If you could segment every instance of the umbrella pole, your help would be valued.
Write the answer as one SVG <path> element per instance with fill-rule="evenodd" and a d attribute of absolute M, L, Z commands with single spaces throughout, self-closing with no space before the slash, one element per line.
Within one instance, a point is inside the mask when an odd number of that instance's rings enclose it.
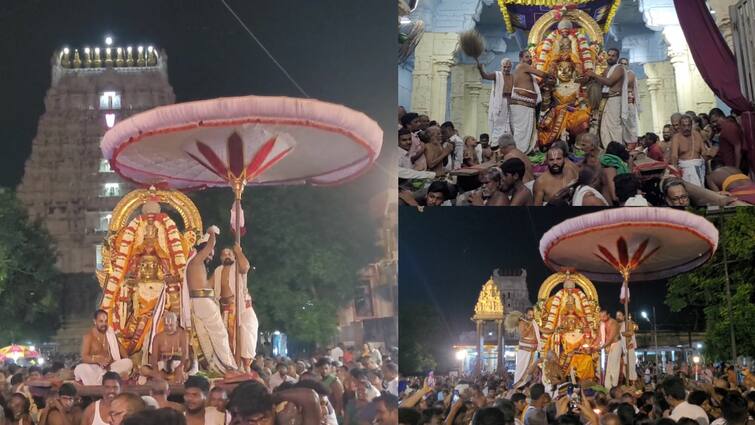
<path fill-rule="evenodd" d="M 246 369 L 246 365 L 241 365 L 241 346 L 240 348 L 241 323 L 240 318 L 242 303 L 244 299 L 244 292 L 242 289 L 242 280 L 240 274 L 239 263 L 237 257 L 235 271 L 235 303 L 236 311 L 234 317 L 234 326 L 235 330 L 234 341 L 234 356 L 236 363 L 242 370 Z M 234 184 L 234 188 L 235 200 L 234 204 L 235 216 L 235 221 L 234 225 L 235 229 L 234 235 L 236 244 L 240 246 L 241 234 L 240 222 L 241 208 L 241 199 L 245 182 L 240 182 L 240 184 Z"/>
<path fill-rule="evenodd" d="M 630 327 L 629 318 L 629 292 L 628 288 L 629 278 L 629 271 L 623 274 L 623 284 L 624 294 L 626 294 L 626 297 L 624 301 L 624 323 L 625 333 L 629 332 Z M 629 376 L 630 368 L 628 347 L 627 352 L 625 366 L 625 384 L 629 385 Z M 625 336 L 626 345 L 628 346 L 628 342 Z"/>

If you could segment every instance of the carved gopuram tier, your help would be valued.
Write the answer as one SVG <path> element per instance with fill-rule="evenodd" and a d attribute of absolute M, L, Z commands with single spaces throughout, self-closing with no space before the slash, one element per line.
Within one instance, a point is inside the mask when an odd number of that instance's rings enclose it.
<path fill-rule="evenodd" d="M 63 273 L 81 273 L 92 276 L 99 264 L 99 247 L 108 229 L 112 209 L 123 195 L 134 187 L 116 175 L 102 157 L 99 144 L 104 133 L 116 123 L 133 115 L 158 106 L 175 103 L 175 96 L 168 80 L 166 53 L 151 46 L 132 46 L 130 53 L 127 47 L 91 47 L 65 48 L 54 53 L 51 59 L 52 81 L 45 98 L 45 111 L 39 119 L 37 132 L 32 144 L 32 152 L 26 163 L 24 177 L 18 188 L 18 195 L 33 219 L 41 218 L 56 243 L 58 253 L 57 264 Z"/>

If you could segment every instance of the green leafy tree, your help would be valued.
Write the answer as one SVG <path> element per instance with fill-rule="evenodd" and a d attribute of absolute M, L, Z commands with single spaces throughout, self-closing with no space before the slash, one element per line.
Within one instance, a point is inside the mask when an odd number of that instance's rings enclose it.
<path fill-rule="evenodd" d="M 665 302 L 673 312 L 681 312 L 697 320 L 704 319 L 706 324 L 706 353 L 714 359 L 728 359 L 731 355 L 731 348 L 729 326 L 729 313 L 727 305 L 725 288 L 724 249 L 726 249 L 729 279 L 732 295 L 732 310 L 738 355 L 755 355 L 755 329 L 752 325 L 755 314 L 753 299 L 752 277 L 755 269 L 755 211 L 751 208 L 738 208 L 734 214 L 723 218 L 725 224 L 720 236 L 719 246 L 713 258 L 697 270 L 674 277 L 668 281 L 668 289 Z M 720 228 L 721 217 L 710 217 L 714 224 Z"/>
<path fill-rule="evenodd" d="M 428 305 L 402 302 L 400 306 L 399 317 L 399 366 L 402 373 L 407 374 L 419 372 L 425 372 L 438 368 L 439 360 L 444 358 L 439 351 L 449 348 L 443 346 L 443 341 L 448 339 L 439 330 L 440 318 L 435 309 Z"/>
<path fill-rule="evenodd" d="M 263 187 L 247 189 L 244 194 L 243 206 L 247 233 L 242 239 L 242 246 L 255 270 L 250 274 L 248 283 L 263 330 L 280 330 L 300 342 L 316 345 L 330 342 L 337 333 L 337 313 L 339 308 L 353 300 L 358 279 L 358 271 L 376 258 L 378 251 L 375 237 L 377 226 L 367 212 L 367 192 L 355 184 L 334 188 L 290 187 Z M 230 213 L 233 197 L 230 189 L 212 189 L 192 195 L 206 226 L 217 224 L 222 229 L 217 250 L 233 242 L 233 236 L 229 228 Z"/>
<path fill-rule="evenodd" d="M 61 277 L 55 266 L 55 248 L 49 235 L 39 222 L 30 222 L 25 210 L 11 191 L 0 188 L 0 268 L 0 345 L 18 341 L 45 339 L 54 333 L 60 324 L 61 312 L 60 300 L 62 289 Z"/>

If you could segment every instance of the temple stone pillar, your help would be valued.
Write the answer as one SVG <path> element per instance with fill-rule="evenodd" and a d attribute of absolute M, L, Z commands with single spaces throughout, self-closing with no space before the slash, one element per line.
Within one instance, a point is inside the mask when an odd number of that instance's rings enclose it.
<path fill-rule="evenodd" d="M 503 329 L 503 320 L 496 320 L 497 330 L 497 346 L 498 351 L 497 358 L 496 373 L 502 376 L 506 373 L 505 364 L 505 349 Z"/>
<path fill-rule="evenodd" d="M 680 26 L 671 24 L 663 29 L 663 34 L 669 46 L 668 53 L 671 63 L 674 69 L 677 98 L 679 112 L 690 110 L 697 112 L 707 112 L 715 103 L 715 98 L 713 93 L 701 77 L 692 57 Z"/>
<path fill-rule="evenodd" d="M 652 106 L 651 97 L 648 88 L 647 79 L 638 80 L 639 98 L 637 105 L 640 109 L 639 115 L 638 132 L 638 137 L 648 132 L 655 132 L 653 122 Z"/>
<path fill-rule="evenodd" d="M 461 137 L 472 136 L 476 138 L 482 133 L 489 133 L 487 117 L 489 98 L 492 84 L 482 81 L 475 65 L 465 64 L 453 66 L 451 77 L 450 119 L 455 125 Z"/>
<path fill-rule="evenodd" d="M 651 104 L 650 109 L 646 113 L 652 111 L 652 131 L 660 136 L 664 125 L 670 122 L 670 115 L 680 110 L 676 95 L 675 74 L 674 68 L 669 61 L 660 62 L 648 63 L 643 66 L 645 72 L 647 76 L 647 87 Z"/>
<path fill-rule="evenodd" d="M 658 78 L 649 78 L 645 80 L 650 99 L 651 109 L 644 114 L 651 116 L 651 130 L 660 136 L 665 118 L 661 111 L 659 96 L 660 88 L 662 85 L 662 81 Z"/>
<path fill-rule="evenodd" d="M 459 33 L 425 33 L 415 50 L 415 64 L 413 73 L 412 92 L 412 111 L 422 114 L 426 114 L 433 120 L 440 122 L 447 121 L 446 113 L 448 101 L 448 78 L 455 63 L 454 56 L 458 43 Z"/>
<path fill-rule="evenodd" d="M 474 375 L 479 376 L 482 372 L 483 363 L 482 361 L 483 337 L 483 327 L 484 321 L 480 320 L 475 320 L 476 326 L 477 356 L 474 368 Z"/>

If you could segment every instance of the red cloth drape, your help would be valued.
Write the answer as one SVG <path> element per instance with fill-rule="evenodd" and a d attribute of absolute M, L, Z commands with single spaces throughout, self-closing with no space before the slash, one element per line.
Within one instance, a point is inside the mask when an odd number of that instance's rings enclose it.
<path fill-rule="evenodd" d="M 744 131 L 746 148 L 749 152 L 749 160 L 751 169 L 755 169 L 755 109 L 752 103 L 745 98 L 741 91 L 735 58 L 725 41 L 708 9 L 705 0 L 674 0 L 677 15 L 691 53 L 697 67 L 702 77 L 715 94 L 719 98 L 734 110 L 742 114 L 741 124 Z"/>

